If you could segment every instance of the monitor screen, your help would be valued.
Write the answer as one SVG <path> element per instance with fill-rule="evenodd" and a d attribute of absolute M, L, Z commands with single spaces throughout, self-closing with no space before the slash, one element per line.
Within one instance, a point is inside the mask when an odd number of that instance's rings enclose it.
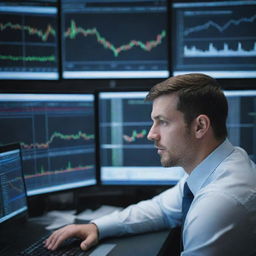
<path fill-rule="evenodd" d="M 115 0 L 61 0 L 62 16 L 62 58 L 63 78 L 86 78 L 90 79 L 99 78 L 157 78 L 168 77 L 167 28 L 167 8 L 166 0 L 125 0 L 121 1 Z"/>
<path fill-rule="evenodd" d="M 94 120 L 94 98 L 93 94 L 10 94 L 0 93 L 0 121 L 1 125 L 0 144 L 4 144 L 16 141 L 21 144 L 23 160 L 23 167 L 28 196 L 56 191 L 92 185 L 96 183 L 95 166 Z"/>
<path fill-rule="evenodd" d="M 255 34 L 256 20 L 256 1 L 247 1 L 188 1 L 173 3 L 172 28 L 172 47 L 173 45 L 172 57 L 173 71 L 174 75 L 182 74 L 190 72 L 202 72 L 210 75 L 216 78 L 256 78 L 256 38 Z"/>
<path fill-rule="evenodd" d="M 227 98 L 229 106 L 229 111 L 227 123 L 228 132 L 228 136 L 233 145 L 240 146 L 246 150 L 252 160 L 256 163 L 256 90 L 238 90 L 236 91 L 226 91 L 224 92 Z"/>
<path fill-rule="evenodd" d="M 0 79 L 23 79 L 28 80 L 32 79 L 43 80 L 54 80 L 59 78 L 58 71 L 58 42 L 57 38 L 58 34 L 57 17 L 58 13 L 57 8 L 57 0 L 51 0 L 15 1 L 5 0 L 0 3 L 0 59 Z"/>
<path fill-rule="evenodd" d="M 107 92 L 102 92 L 98 93 L 99 107 L 99 130 L 100 152 L 100 175 L 102 184 L 121 185 L 164 185 L 175 184 L 184 174 L 183 169 L 177 167 L 169 168 L 162 168 L 159 157 L 152 142 L 147 140 L 147 135 L 152 123 L 150 116 L 152 106 L 150 102 L 144 102 L 146 92 L 117 91 Z M 247 151 L 252 160 L 256 161 L 256 90 L 238 90 L 236 91 L 224 91 L 228 101 L 229 106 L 229 110 L 227 122 L 228 136 L 233 145 L 242 147 Z"/>
<path fill-rule="evenodd" d="M 8 145 L 0 147 L 0 223 L 2 223 L 17 216 L 26 212 L 28 208 L 27 206 L 26 193 L 25 187 L 22 170 L 21 152 L 20 151 L 19 145 Z"/>
<path fill-rule="evenodd" d="M 184 174 L 183 169 L 179 167 L 163 168 L 160 163 L 160 159 L 157 153 L 153 142 L 147 140 L 147 134 L 152 124 L 151 117 L 151 109 L 152 103 L 143 101 L 147 92 L 126 92 L 101 92 L 98 94 L 99 106 L 99 130 L 100 152 L 100 175 L 102 184 L 121 185 L 174 185 Z"/>

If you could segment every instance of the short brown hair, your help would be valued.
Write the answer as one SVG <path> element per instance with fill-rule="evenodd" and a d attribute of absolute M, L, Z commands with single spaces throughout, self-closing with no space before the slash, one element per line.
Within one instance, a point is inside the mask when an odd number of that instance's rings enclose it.
<path fill-rule="evenodd" d="M 177 110 L 181 111 L 184 115 L 185 121 L 189 127 L 192 122 L 198 115 L 203 114 L 207 115 L 209 117 L 214 134 L 217 139 L 224 139 L 227 135 L 226 121 L 228 112 L 228 107 L 227 100 L 219 84 L 216 80 L 209 76 L 204 74 L 196 73 L 192 73 L 190 74 L 180 75 L 172 77 L 158 84 L 151 88 L 151 89 L 146 97 L 146 101 L 152 101 L 156 98 L 164 94 L 177 93 L 179 100 L 177 104 Z"/>

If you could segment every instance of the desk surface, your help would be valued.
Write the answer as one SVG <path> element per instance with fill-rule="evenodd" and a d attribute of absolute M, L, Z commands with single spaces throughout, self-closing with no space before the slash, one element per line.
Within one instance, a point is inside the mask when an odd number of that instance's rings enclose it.
<path fill-rule="evenodd" d="M 141 234 L 130 236 L 126 236 L 118 238 L 110 238 L 102 240 L 97 246 L 87 251 L 82 254 L 84 256 L 102 256 L 106 255 L 111 256 L 144 256 L 155 256 L 166 255 L 166 248 L 170 243 L 170 238 L 172 234 L 172 229 L 171 231 L 163 231 Z M 50 232 L 47 231 L 40 225 L 33 223 L 32 224 L 28 222 L 17 226 L 12 230 L 1 230 L 0 235 L 1 236 L 0 243 L 4 242 L 9 248 L 4 255 L 14 255 L 18 252 L 22 250 L 37 240 L 44 234 Z M 108 249 L 106 254 L 102 253 L 106 248 Z"/>
<path fill-rule="evenodd" d="M 170 235 L 170 231 L 161 231 L 157 232 L 135 235 L 131 236 L 127 236 L 119 238 L 113 238 L 107 239 L 101 242 L 98 247 L 105 244 L 112 244 L 117 245 L 106 255 L 113 256 L 133 256 L 137 255 L 144 256 L 142 255 L 149 256 L 164 255 L 163 252 L 168 242 L 168 239 Z"/>

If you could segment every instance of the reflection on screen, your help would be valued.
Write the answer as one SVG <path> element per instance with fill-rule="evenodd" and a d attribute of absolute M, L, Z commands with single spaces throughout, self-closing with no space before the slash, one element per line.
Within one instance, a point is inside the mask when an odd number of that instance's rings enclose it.
<path fill-rule="evenodd" d="M 0 3 L 0 79 L 36 79 L 53 80 L 58 79 L 58 55 L 57 38 L 58 34 L 57 27 L 57 0 L 49 1 L 51 0 L 42 1 L 38 0 L 28 1 L 11 1 L 5 0 Z"/>
<path fill-rule="evenodd" d="M 24 165 L 23 166 L 28 195 L 33 195 L 95 184 L 95 156 L 94 133 L 94 98 L 92 94 L 0 94 L 0 118 L 1 126 L 0 143 L 3 144 L 15 141 L 19 141 L 21 145 Z"/>
<path fill-rule="evenodd" d="M 238 77 L 245 78 L 256 77 L 256 38 L 255 34 L 256 20 L 256 1 L 206 1 L 202 2 L 196 1 L 190 1 L 186 3 L 173 3 L 173 19 L 172 36 L 173 54 L 172 58 L 173 62 L 173 71 L 175 75 L 191 72 L 202 72 L 218 78 L 234 78 Z"/>
<path fill-rule="evenodd" d="M 137 1 L 131 0 L 120 1 L 106 0 L 62 0 L 62 34 L 63 78 L 134 78 L 157 77 L 168 77 L 167 30 L 167 9 L 165 0 L 151 0 L 147 1 L 141 0 Z"/>

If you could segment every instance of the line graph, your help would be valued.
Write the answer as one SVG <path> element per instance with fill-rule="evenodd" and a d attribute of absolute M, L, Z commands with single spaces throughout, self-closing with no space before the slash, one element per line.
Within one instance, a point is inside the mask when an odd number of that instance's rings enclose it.
<path fill-rule="evenodd" d="M 0 139 L 1 143 L 6 144 L 15 141 L 19 141 L 22 149 L 23 165 L 24 173 L 26 177 L 28 193 L 38 194 L 37 189 L 51 190 L 53 186 L 61 186 L 61 184 L 76 183 L 87 182 L 94 178 L 94 154 L 95 150 L 94 117 L 94 104 L 92 94 L 77 94 L 69 95 L 48 93 L 50 94 L 12 94 L 12 100 L 6 101 L 7 94 L 0 96 L 0 105 L 1 111 L 0 115 L 2 134 Z"/>
<path fill-rule="evenodd" d="M 40 171 L 35 174 L 25 175 L 25 179 L 30 179 L 38 177 L 46 176 L 51 175 L 62 174 L 66 173 L 75 172 L 81 171 L 90 170 L 94 168 L 94 165 L 83 165 L 73 166 L 71 162 L 69 161 L 66 167 L 62 169 L 52 170 L 51 171 L 47 170 L 42 166 L 41 167 Z"/>
<path fill-rule="evenodd" d="M 232 1 L 229 3 L 225 2 L 214 5 L 203 3 L 195 5 L 190 5 L 176 6 L 175 11 L 176 19 L 173 30 L 176 31 L 176 36 L 173 40 L 174 49 L 172 53 L 176 56 L 174 59 L 174 74 L 189 72 L 207 72 L 216 77 L 231 78 L 240 77 L 256 77 L 256 36 L 255 32 L 256 20 L 256 4 Z"/>
<path fill-rule="evenodd" d="M 69 0 L 69 5 L 63 5 L 62 12 L 62 25 L 63 73 L 63 78 L 107 78 L 120 77 L 124 78 L 129 77 L 147 77 L 152 76 L 163 77 L 168 75 L 168 61 L 167 30 L 166 7 L 163 0 L 158 6 L 154 6 L 154 1 L 146 4 L 140 1 L 134 7 L 134 3 L 128 1 L 125 7 L 120 1 L 110 8 L 108 5 L 91 7 L 86 5 L 78 7 Z"/>
<path fill-rule="evenodd" d="M 200 31 L 207 30 L 211 27 L 216 28 L 219 32 L 223 32 L 233 25 L 236 26 L 240 25 L 242 23 L 251 23 L 255 21 L 256 19 L 256 14 L 250 17 L 245 17 L 235 20 L 236 19 L 232 19 L 227 22 L 223 25 L 219 25 L 219 24 L 211 20 L 201 25 L 196 26 L 194 27 L 188 28 L 184 30 L 184 35 L 187 36 L 191 34 L 192 33 Z"/>
<path fill-rule="evenodd" d="M 143 50 L 148 52 L 162 43 L 163 40 L 166 36 L 166 30 L 162 30 L 159 34 L 157 34 L 155 39 L 144 42 L 137 40 L 130 40 L 130 42 L 126 44 L 116 47 L 113 43 L 109 42 L 106 38 L 101 35 L 97 28 L 86 29 L 77 26 L 75 21 L 71 19 L 71 22 L 70 27 L 66 30 L 65 35 L 66 38 L 74 39 L 80 34 L 81 34 L 85 37 L 92 35 L 96 37 L 97 42 L 103 46 L 103 47 L 112 51 L 115 57 L 118 57 L 121 52 L 123 51 L 127 51 L 135 47 L 139 47 Z"/>
<path fill-rule="evenodd" d="M 13 61 L 18 62 L 16 61 L 33 62 L 56 62 L 56 57 L 54 55 L 48 56 L 20 56 L 4 55 L 0 55 L 0 60 L 5 61 L 5 60 L 9 61 Z"/>
<path fill-rule="evenodd" d="M 10 3 L 10 10 L 6 9 L 1 11 L 0 30 L 0 42 L 1 46 L 0 55 L 0 78 L 7 79 L 33 79 L 54 80 L 58 78 L 58 39 L 57 12 L 51 12 L 50 9 L 45 9 L 44 4 L 37 6 L 37 10 L 35 13 L 24 11 L 24 8 L 21 8 Z M 13 76 L 9 74 L 15 74 Z"/>
<path fill-rule="evenodd" d="M 44 143 L 37 143 L 27 144 L 23 142 L 21 142 L 21 146 L 25 149 L 29 149 L 36 148 L 40 149 L 43 148 L 49 148 L 51 143 L 56 139 L 58 138 L 58 139 L 70 141 L 73 140 L 78 140 L 82 139 L 82 140 L 86 141 L 94 139 L 94 134 L 87 134 L 81 131 L 79 131 L 75 134 L 65 134 L 58 132 L 54 132 L 50 137 L 48 141 Z"/>
<path fill-rule="evenodd" d="M 6 23 L 0 23 L 0 29 L 1 33 L 2 31 L 10 29 L 11 30 L 19 30 L 27 32 L 30 35 L 35 35 L 39 37 L 42 41 L 47 41 L 50 35 L 51 36 L 56 37 L 56 30 L 51 26 L 53 25 L 48 24 L 46 29 L 45 30 L 45 31 L 39 29 L 35 27 L 33 27 L 29 25 L 13 24 L 12 22 L 8 22 Z"/>
<path fill-rule="evenodd" d="M 9 180 L 8 185 L 11 189 L 11 190 L 16 192 L 21 193 L 24 191 L 24 187 L 22 187 L 22 179 L 19 175 L 18 177 L 16 177 L 11 180 Z"/>
<path fill-rule="evenodd" d="M 132 133 L 132 135 L 130 136 L 125 134 L 124 133 L 123 138 L 125 141 L 130 143 L 136 141 L 136 139 L 140 139 L 144 138 L 147 134 L 147 130 L 145 129 L 144 128 L 141 132 L 137 132 L 137 130 L 133 130 Z"/>

